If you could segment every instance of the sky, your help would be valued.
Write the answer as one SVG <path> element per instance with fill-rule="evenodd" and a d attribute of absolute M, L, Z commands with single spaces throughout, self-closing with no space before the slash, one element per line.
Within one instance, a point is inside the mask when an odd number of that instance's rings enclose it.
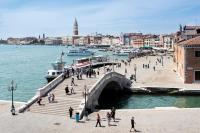
<path fill-rule="evenodd" d="M 44 33 L 48 36 L 69 36 L 73 34 L 73 23 L 76 16 L 78 22 L 80 35 L 89 35 L 97 33 L 107 34 L 118 35 L 122 32 L 124 33 L 131 32 L 137 32 L 159 34 L 176 32 L 179 28 L 179 24 L 186 25 L 200 25 L 200 0 L 0 0 L 0 38 L 5 39 L 9 37 L 19 37 L 34 36 L 36 37 Z"/>

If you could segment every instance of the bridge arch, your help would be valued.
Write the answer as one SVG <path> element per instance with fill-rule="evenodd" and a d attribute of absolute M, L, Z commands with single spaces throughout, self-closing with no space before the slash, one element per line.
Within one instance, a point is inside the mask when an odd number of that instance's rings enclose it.
<path fill-rule="evenodd" d="M 108 83 L 102 91 L 97 99 L 98 99 L 98 109 L 99 107 L 106 108 L 111 107 L 109 108 L 113 107 L 111 106 L 114 101 L 119 100 L 124 92 L 123 91 L 124 89 L 120 87 L 124 87 L 122 86 L 117 82 L 116 81 L 112 81 Z"/>
<path fill-rule="evenodd" d="M 81 116 L 82 117 L 84 113 L 84 109 L 87 108 L 92 111 L 96 108 L 95 107 L 99 105 L 99 98 L 105 88 L 106 90 L 104 91 L 109 91 L 108 86 L 106 89 L 106 86 L 114 84 L 118 87 L 115 88 L 117 92 L 129 90 L 130 86 L 131 86 L 132 82 L 123 75 L 116 72 L 110 72 L 105 74 L 90 88 L 89 93 L 87 97 L 86 106 L 88 107 L 85 107 L 85 104 L 83 99 L 79 107 L 79 112 Z M 111 89 L 112 91 L 112 88 Z"/>

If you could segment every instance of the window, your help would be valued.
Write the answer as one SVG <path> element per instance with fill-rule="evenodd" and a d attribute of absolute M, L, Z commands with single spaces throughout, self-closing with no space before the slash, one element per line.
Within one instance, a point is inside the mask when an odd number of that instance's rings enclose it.
<path fill-rule="evenodd" d="M 200 57 L 200 51 L 195 51 L 195 57 Z"/>
<path fill-rule="evenodd" d="M 200 29 L 195 30 L 197 31 L 197 34 L 200 34 Z"/>
<path fill-rule="evenodd" d="M 200 71 L 195 71 L 195 81 L 200 81 Z"/>
<path fill-rule="evenodd" d="M 55 72 L 52 72 L 52 75 L 55 75 Z"/>

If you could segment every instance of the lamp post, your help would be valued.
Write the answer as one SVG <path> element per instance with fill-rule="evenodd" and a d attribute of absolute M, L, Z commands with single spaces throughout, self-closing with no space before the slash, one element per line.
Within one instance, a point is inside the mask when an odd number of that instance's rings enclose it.
<path fill-rule="evenodd" d="M 17 87 L 17 84 L 14 84 L 14 81 L 12 79 L 11 84 L 8 88 L 8 91 L 11 91 L 12 95 L 12 100 L 11 111 L 12 115 L 15 115 L 15 110 L 13 96 L 13 91 L 15 91 Z"/>
<path fill-rule="evenodd" d="M 87 87 L 88 86 L 84 85 L 84 89 L 85 93 L 84 91 L 85 102 L 85 106 L 84 115 L 87 121 L 87 112 L 86 114 L 87 108 L 86 110 L 87 106 L 86 102 L 88 93 L 87 88 Z"/>
<path fill-rule="evenodd" d="M 162 67 L 163 65 L 163 56 L 161 56 L 162 62 Z"/>
<path fill-rule="evenodd" d="M 106 72 L 105 63 L 108 62 L 108 55 L 106 50 L 106 58 L 104 62 L 104 75 Z"/>
<path fill-rule="evenodd" d="M 115 61 L 114 54 L 114 50 L 113 53 L 113 64 L 112 62 L 113 71 L 114 73 L 114 59 Z"/>
<path fill-rule="evenodd" d="M 135 63 L 134 67 L 135 77 L 135 82 L 136 80 L 136 75 L 137 67 Z"/>

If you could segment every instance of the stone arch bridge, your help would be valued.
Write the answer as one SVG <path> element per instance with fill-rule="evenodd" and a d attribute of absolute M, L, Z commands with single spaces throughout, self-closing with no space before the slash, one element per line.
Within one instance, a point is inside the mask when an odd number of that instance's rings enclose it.
<path fill-rule="evenodd" d="M 111 72 L 104 74 L 90 89 L 87 96 L 86 103 L 86 107 L 85 105 L 85 101 L 84 99 L 82 100 L 80 105 L 79 106 L 79 112 L 81 117 L 83 117 L 85 109 L 86 108 L 91 110 L 92 112 L 95 108 L 95 107 L 99 105 L 99 103 L 98 101 L 102 93 L 105 89 L 110 89 L 107 87 L 106 86 L 110 83 L 114 83 L 119 86 L 117 87 L 110 88 L 114 90 L 115 91 L 120 91 L 118 92 L 125 91 L 129 91 L 132 83 L 132 81 L 126 78 L 125 75 L 120 74 L 116 72 Z"/>

